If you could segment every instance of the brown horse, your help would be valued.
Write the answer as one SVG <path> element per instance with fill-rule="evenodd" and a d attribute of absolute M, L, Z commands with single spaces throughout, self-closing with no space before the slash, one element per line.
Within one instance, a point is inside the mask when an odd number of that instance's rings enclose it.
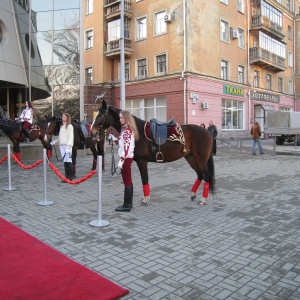
<path fill-rule="evenodd" d="M 26 137 L 24 133 L 22 132 L 21 123 L 15 121 L 9 120 L 11 119 L 0 118 L 0 128 L 11 141 L 13 145 L 13 149 L 14 153 L 18 160 L 21 160 L 20 145 L 21 142 L 24 142 Z M 33 140 L 39 139 L 41 142 L 44 148 L 47 149 L 47 155 L 49 159 L 51 156 L 50 147 L 49 147 L 44 139 L 46 130 L 47 124 L 46 122 L 37 122 L 30 130 L 29 136 L 30 138 L 30 142 L 35 141 Z"/>
<path fill-rule="evenodd" d="M 214 185 L 215 181 L 214 174 L 214 165 L 212 153 L 212 145 L 213 141 L 210 133 L 206 129 L 196 125 L 185 125 L 179 126 L 178 124 L 170 126 L 169 130 L 173 133 L 168 137 L 165 143 L 158 146 L 149 135 L 151 124 L 134 116 L 137 128 L 139 132 L 139 139 L 135 144 L 134 159 L 138 166 L 142 180 L 144 196 L 142 200 L 142 204 L 148 204 L 150 197 L 150 190 L 148 174 L 148 162 L 171 162 L 184 157 L 195 171 L 197 175 L 197 179 L 194 184 L 191 190 L 191 199 L 195 200 L 197 190 L 202 180 L 204 180 L 203 196 L 200 204 L 205 204 L 205 201 L 208 196 L 208 191 L 214 194 Z M 120 134 L 121 128 L 121 124 L 119 118 L 119 114 L 121 110 L 110 106 L 103 100 L 96 117 L 92 124 L 91 135 L 96 138 L 104 130 L 112 125 Z"/>
<path fill-rule="evenodd" d="M 72 148 L 72 157 L 73 171 L 74 177 L 76 174 L 76 167 L 77 153 L 78 149 L 84 149 L 84 146 L 92 151 L 93 157 L 92 170 L 95 170 L 97 165 L 97 156 L 102 155 L 102 168 L 104 171 L 104 146 L 105 136 L 106 135 L 102 134 L 97 141 L 96 141 L 90 137 L 85 137 L 82 131 L 80 122 L 74 119 L 73 118 L 71 123 L 73 127 L 74 133 L 74 144 Z M 50 143 L 53 135 L 58 135 L 60 128 L 62 124 L 62 117 L 55 117 L 50 118 L 47 127 L 45 136 L 45 143 L 51 147 Z"/>

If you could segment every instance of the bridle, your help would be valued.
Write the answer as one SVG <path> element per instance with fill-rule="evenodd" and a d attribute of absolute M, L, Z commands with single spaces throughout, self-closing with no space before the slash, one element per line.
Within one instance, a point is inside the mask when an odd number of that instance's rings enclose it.
<path fill-rule="evenodd" d="M 101 135 L 104 131 L 106 129 L 103 129 L 105 123 L 109 123 L 109 106 L 107 106 L 107 108 L 108 109 L 100 108 L 98 113 L 91 126 L 92 128 L 94 125 L 95 121 L 99 114 L 99 113 L 103 113 L 101 114 L 104 115 L 104 122 L 99 126 L 98 127 L 98 131 L 97 129 L 98 135 Z"/>

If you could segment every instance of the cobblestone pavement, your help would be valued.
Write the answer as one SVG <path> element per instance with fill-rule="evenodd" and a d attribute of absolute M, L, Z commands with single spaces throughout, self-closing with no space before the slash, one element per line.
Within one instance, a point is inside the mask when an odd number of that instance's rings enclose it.
<path fill-rule="evenodd" d="M 213 199 L 210 195 L 207 206 L 199 206 L 196 201 L 202 199 L 200 188 L 195 202 L 190 200 L 190 188 L 197 177 L 184 159 L 169 164 L 148 164 L 151 189 L 151 202 L 147 207 L 141 206 L 142 187 L 137 166 L 133 163 L 134 197 L 134 207 L 130 213 L 117 213 L 114 209 L 123 202 L 123 189 L 120 176 L 110 174 L 110 153 L 106 159 L 106 170 L 103 174 L 102 185 L 102 219 L 111 222 L 107 227 L 91 227 L 89 222 L 98 218 L 98 174 L 79 185 L 63 184 L 51 169 L 47 166 L 47 189 L 45 194 L 43 181 L 43 163 L 34 169 L 24 170 L 12 161 L 11 186 L 16 187 L 15 191 L 0 190 L 0 216 L 71 258 L 118 284 L 129 289 L 131 293 L 121 299 L 239 299 L 300 299 L 300 215 L 299 186 L 300 158 L 296 156 L 279 155 L 273 156 L 269 153 L 261 156 L 252 156 L 250 148 L 242 153 L 229 147 L 221 146 L 215 159 L 217 193 Z M 90 171 L 92 156 L 77 158 L 77 178 L 84 176 Z M 0 187 L 8 187 L 7 163 L 0 164 Z M 53 206 L 41 206 L 36 203 L 45 200 L 54 202 Z M 52 159 L 56 167 L 62 170 L 63 164 Z"/>

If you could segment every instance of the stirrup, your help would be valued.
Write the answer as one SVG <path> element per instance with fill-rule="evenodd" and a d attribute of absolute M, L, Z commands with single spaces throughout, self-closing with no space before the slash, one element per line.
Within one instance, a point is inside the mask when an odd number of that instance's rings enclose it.
<path fill-rule="evenodd" d="M 157 152 L 156 157 L 156 162 L 163 162 L 164 160 L 164 158 L 162 152 Z"/>

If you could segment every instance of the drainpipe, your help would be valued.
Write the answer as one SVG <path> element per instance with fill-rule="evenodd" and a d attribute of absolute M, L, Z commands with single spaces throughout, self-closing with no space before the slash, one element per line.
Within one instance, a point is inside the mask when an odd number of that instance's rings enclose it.
<path fill-rule="evenodd" d="M 294 111 L 296 111 L 296 83 L 295 85 L 296 77 L 295 71 L 296 65 L 296 41 L 295 43 L 296 36 L 295 32 L 296 28 L 296 22 L 295 17 L 296 19 L 295 3 L 293 3 L 294 12 L 293 29 L 293 88 L 294 106 Z"/>
<path fill-rule="evenodd" d="M 250 17 L 250 2 L 251 1 L 247 0 L 247 41 L 248 45 L 247 50 L 247 59 L 248 77 L 248 83 L 249 87 L 248 92 L 248 129 L 250 129 L 251 120 L 250 119 L 251 102 L 250 95 L 250 89 L 251 85 L 250 78 L 250 25 L 251 20 Z"/>
<path fill-rule="evenodd" d="M 186 92 L 187 84 L 185 76 L 186 68 L 186 29 L 186 0 L 183 0 L 183 22 L 184 40 L 184 58 L 183 56 L 184 61 L 183 66 L 183 70 L 181 76 L 182 81 L 183 79 L 184 89 L 183 93 L 184 105 L 184 124 L 188 123 L 187 122 L 187 101 Z"/>

